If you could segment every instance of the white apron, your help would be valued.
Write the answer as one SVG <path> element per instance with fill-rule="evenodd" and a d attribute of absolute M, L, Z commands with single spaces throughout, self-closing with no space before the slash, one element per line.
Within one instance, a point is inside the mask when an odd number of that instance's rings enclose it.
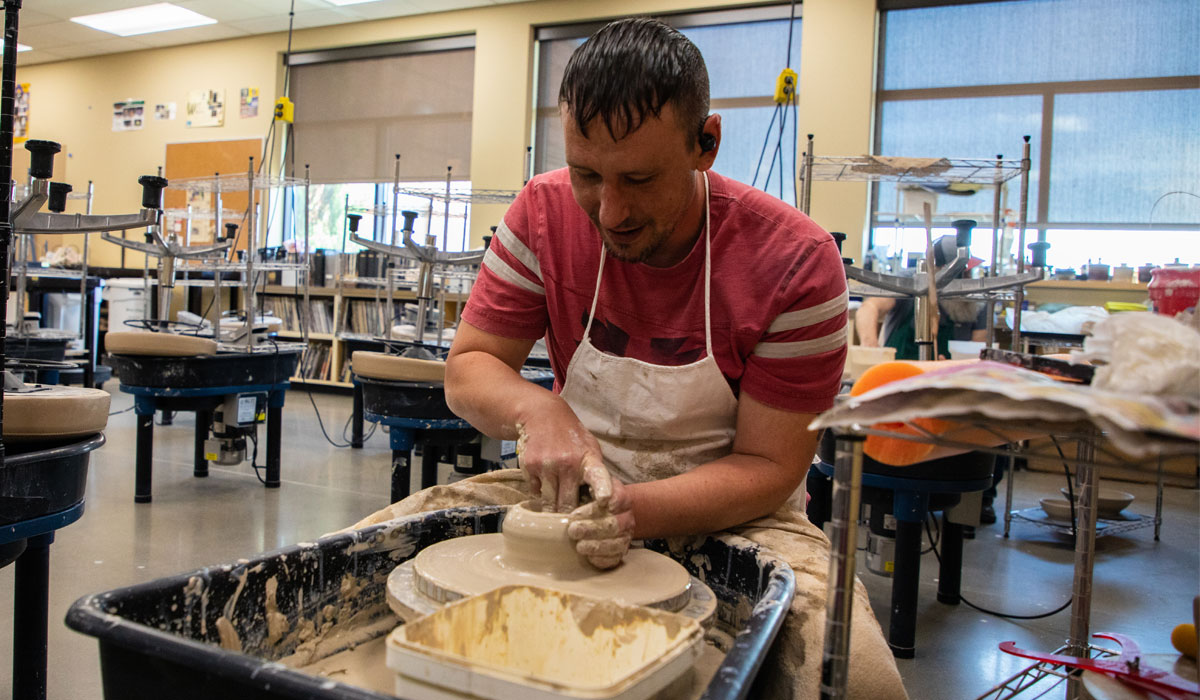
<path fill-rule="evenodd" d="M 679 366 L 654 365 L 634 358 L 618 357 L 601 352 L 590 341 L 590 330 L 594 319 L 607 254 L 602 247 L 595 292 L 582 340 L 569 363 L 561 394 L 584 425 L 598 439 L 608 469 L 627 484 L 671 477 L 729 454 L 735 430 L 738 402 L 713 356 L 711 320 L 711 254 L 708 177 L 704 173 L 705 199 L 704 240 L 705 248 L 704 299 L 706 356 L 696 362 Z"/>

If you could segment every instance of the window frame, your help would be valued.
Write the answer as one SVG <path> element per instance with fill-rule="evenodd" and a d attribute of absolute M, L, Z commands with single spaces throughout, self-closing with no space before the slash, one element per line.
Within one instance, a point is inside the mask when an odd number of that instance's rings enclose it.
<path fill-rule="evenodd" d="M 610 22 L 628 15 L 617 15 L 581 22 L 533 25 L 533 50 L 530 110 L 529 154 L 526 169 L 526 180 L 535 175 L 539 158 L 537 128 L 542 119 L 557 113 L 557 107 L 539 107 L 540 84 L 541 46 L 543 41 L 586 39 Z M 803 5 L 797 2 L 793 10 L 790 2 L 775 2 L 750 7 L 738 8 L 655 13 L 650 15 L 677 29 L 716 26 L 731 24 L 790 19 L 803 22 Z M 775 107 L 773 96 L 710 98 L 710 112 L 718 112 L 725 108 Z"/>
<path fill-rule="evenodd" d="M 878 153 L 883 142 L 883 112 L 885 103 L 909 100 L 945 100 L 986 97 L 1038 97 L 1042 98 L 1041 123 L 1036 152 L 1031 155 L 1037 170 L 1036 211 L 1028 212 L 1027 240 L 1044 240 L 1049 230 L 1107 230 L 1118 231 L 1145 228 L 1143 222 L 1062 222 L 1049 220 L 1055 100 L 1060 95 L 1091 93 L 1109 93 L 1169 90 L 1193 90 L 1200 87 L 1200 75 L 1014 83 L 928 88 L 884 89 L 888 11 L 1001 2 L 1014 2 L 1018 0 L 878 0 L 879 11 L 875 98 L 872 134 L 872 151 Z M 890 229 L 896 223 L 879 219 L 876 214 L 880 208 L 880 188 L 873 182 L 869 199 L 870 206 L 868 247 L 873 246 L 876 228 Z M 1165 222 L 1154 224 L 1154 230 L 1175 231 L 1195 231 L 1196 224 Z M 935 156 L 948 154 L 903 154 L 914 156 Z M 1020 157 L 1020 153 L 1006 154 L 1006 158 Z M 1014 150 L 1020 147 L 1021 143 L 1013 143 Z M 993 154 L 977 154 L 984 158 Z"/>

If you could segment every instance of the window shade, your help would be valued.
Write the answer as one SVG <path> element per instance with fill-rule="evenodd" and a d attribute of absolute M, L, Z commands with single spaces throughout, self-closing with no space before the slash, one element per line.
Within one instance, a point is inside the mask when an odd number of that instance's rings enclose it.
<path fill-rule="evenodd" d="M 436 181 L 444 179 L 449 165 L 455 180 L 469 178 L 473 91 L 474 49 L 454 50 L 292 66 L 290 95 L 295 103 L 294 145 L 298 170 L 309 163 L 314 183 L 391 182 L 395 175 L 395 154 L 400 154 L 401 181 Z"/>

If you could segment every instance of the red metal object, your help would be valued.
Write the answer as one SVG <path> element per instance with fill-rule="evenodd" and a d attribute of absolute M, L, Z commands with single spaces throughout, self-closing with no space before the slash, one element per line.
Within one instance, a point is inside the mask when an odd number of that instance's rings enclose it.
<path fill-rule="evenodd" d="M 1152 277 L 1147 289 L 1156 312 L 1164 315 L 1173 316 L 1189 308 L 1197 306 L 1200 301 L 1200 268 L 1169 267 L 1152 270 Z"/>
<path fill-rule="evenodd" d="M 1167 671 L 1141 664 L 1141 650 L 1133 640 L 1123 635 L 1114 633 L 1097 633 L 1092 636 L 1117 642 L 1121 648 L 1121 653 L 1116 658 L 1100 658 L 1096 659 L 1049 653 L 1027 651 L 1018 647 L 1011 641 L 1000 643 L 999 648 L 1004 652 L 1025 658 L 1099 672 L 1125 683 L 1172 700 L 1188 700 L 1200 697 L 1200 685 L 1186 680 Z"/>

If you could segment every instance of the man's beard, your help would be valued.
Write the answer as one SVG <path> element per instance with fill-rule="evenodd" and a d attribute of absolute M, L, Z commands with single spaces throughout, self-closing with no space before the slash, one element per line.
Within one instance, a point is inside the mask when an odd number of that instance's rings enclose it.
<path fill-rule="evenodd" d="M 603 234 L 601 238 L 605 249 L 615 258 L 623 262 L 632 263 L 643 263 L 661 249 L 669 237 L 669 232 L 665 233 L 657 229 L 648 232 L 644 231 L 642 235 L 649 235 L 647 242 L 641 250 L 631 254 L 629 248 L 612 244 Z M 597 222 L 593 221 L 599 231 L 601 230 Z"/>
<path fill-rule="evenodd" d="M 978 317 L 979 313 L 983 306 L 982 302 L 966 299 L 952 297 L 939 300 L 939 305 L 948 318 L 956 323 L 967 323 L 975 321 Z"/>

